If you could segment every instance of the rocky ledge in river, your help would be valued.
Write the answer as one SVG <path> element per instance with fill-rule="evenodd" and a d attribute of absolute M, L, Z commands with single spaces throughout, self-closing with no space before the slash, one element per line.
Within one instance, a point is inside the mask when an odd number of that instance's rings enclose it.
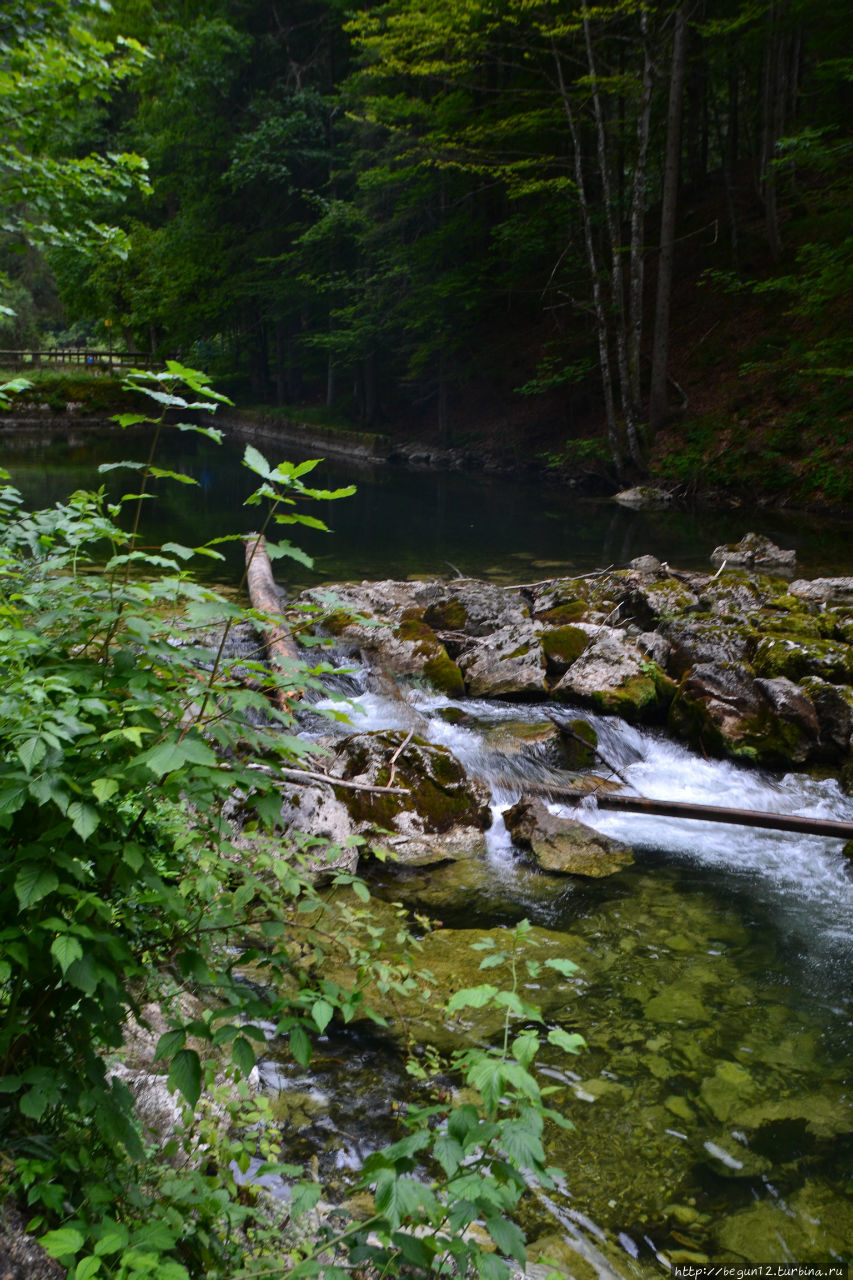
<path fill-rule="evenodd" d="M 781 576 L 727 568 L 712 574 L 678 572 L 646 555 L 625 569 L 506 588 L 479 580 L 366 582 L 308 591 L 295 602 L 321 609 L 322 627 L 379 671 L 428 681 L 450 697 L 555 701 L 616 715 L 635 723 L 658 724 L 699 751 L 774 768 L 816 765 L 849 769 L 853 720 L 853 578 L 788 581 Z"/>

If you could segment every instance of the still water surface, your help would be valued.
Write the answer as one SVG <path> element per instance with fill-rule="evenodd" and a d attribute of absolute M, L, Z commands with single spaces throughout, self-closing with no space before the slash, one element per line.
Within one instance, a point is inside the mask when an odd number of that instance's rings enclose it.
<path fill-rule="evenodd" d="M 305 481 L 328 490 L 356 483 L 356 496 L 338 501 L 314 503 L 308 509 L 325 520 L 333 533 L 295 529 L 293 539 L 315 559 L 312 573 L 288 561 L 286 575 L 292 587 L 327 581 L 416 576 L 484 576 L 496 581 L 525 581 L 625 564 L 636 555 L 653 554 L 679 568 L 707 568 L 713 547 L 738 539 L 749 530 L 767 535 L 780 546 L 797 550 L 802 575 L 850 572 L 852 521 L 750 509 L 721 512 L 703 510 L 632 511 L 607 500 L 588 499 L 549 479 L 494 476 L 478 473 L 412 471 L 385 465 L 364 466 L 325 460 Z M 242 465 L 242 445 L 228 439 L 221 448 L 200 437 L 173 432 L 164 439 L 158 463 L 194 477 L 194 487 L 160 482 L 158 502 L 146 504 L 145 537 L 151 541 L 169 539 L 194 546 L 224 534 L 249 531 L 259 522 L 258 509 L 242 505 L 254 486 L 252 474 Z M 141 434 L 80 435 L 47 443 L 33 431 L 0 437 L 0 464 L 7 468 L 31 505 L 53 505 L 74 490 L 106 483 L 112 495 L 133 491 L 133 472 L 98 477 L 98 463 L 146 457 L 148 440 Z M 224 571 L 203 570 L 239 578 L 240 555 L 234 550 Z M 280 460 L 275 444 L 260 444 L 271 463 Z"/>

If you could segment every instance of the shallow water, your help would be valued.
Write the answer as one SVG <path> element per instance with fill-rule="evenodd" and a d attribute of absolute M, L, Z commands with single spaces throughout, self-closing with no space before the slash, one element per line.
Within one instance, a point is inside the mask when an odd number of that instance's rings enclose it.
<path fill-rule="evenodd" d="M 444 929 L 492 928 L 524 917 L 557 935 L 581 971 L 563 1008 L 548 1001 L 548 1023 L 583 1033 L 589 1048 L 576 1059 L 546 1045 L 539 1059 L 557 1105 L 577 1128 L 550 1134 L 549 1157 L 567 1172 L 565 1188 L 529 1209 L 528 1236 L 563 1234 L 594 1259 L 601 1273 L 654 1275 L 670 1263 L 829 1265 L 853 1258 L 853 869 L 838 841 L 668 819 L 599 813 L 584 803 L 583 820 L 633 845 L 637 864 L 603 881 L 543 875 L 518 860 L 499 815 L 522 789 L 506 787 L 505 772 L 483 865 L 380 872 L 375 890 L 440 918 Z M 831 781 L 750 771 L 725 762 L 707 761 L 661 737 L 592 715 L 602 749 L 643 795 L 853 819 L 853 802 Z M 413 689 L 409 706 L 427 716 L 426 736 L 451 747 L 471 771 L 487 777 L 495 765 L 495 727 L 543 721 L 542 707 L 464 702 L 473 723 L 454 726 L 436 716 L 448 700 Z M 393 700 L 367 692 L 357 700 L 359 729 L 397 726 L 410 714 Z M 534 749 L 513 757 L 519 775 L 545 777 L 554 772 Z M 389 1093 L 397 1067 L 392 1055 L 382 1061 Z M 348 1070 L 337 1087 L 353 1088 Z M 398 1076 L 401 1098 L 410 1086 Z"/>

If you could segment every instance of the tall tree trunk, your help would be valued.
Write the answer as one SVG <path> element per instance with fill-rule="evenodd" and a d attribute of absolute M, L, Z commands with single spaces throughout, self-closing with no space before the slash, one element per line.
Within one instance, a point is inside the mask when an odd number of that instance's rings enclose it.
<path fill-rule="evenodd" d="M 641 95 L 638 108 L 636 131 L 636 149 L 631 200 L 628 334 L 628 372 L 631 397 L 635 416 L 640 420 L 642 400 L 641 373 L 641 351 L 643 320 L 645 251 L 644 243 L 647 166 L 654 74 L 648 40 L 648 14 L 645 5 L 639 14 L 644 57 Z"/>
<path fill-rule="evenodd" d="M 623 466 L 621 446 L 616 418 L 612 371 L 610 361 L 608 325 L 593 235 L 590 209 L 585 180 L 580 135 L 564 75 L 559 52 L 552 40 L 552 49 L 561 99 L 572 139 L 576 187 L 581 211 L 588 268 L 590 272 L 593 296 L 608 436 L 611 457 L 617 472 L 621 474 Z"/>
<path fill-rule="evenodd" d="M 661 426 L 666 417 L 671 298 L 674 260 L 676 215 L 681 145 L 681 132 L 687 45 L 687 22 L 683 7 L 678 7 L 675 16 L 664 176 L 661 215 L 661 231 L 650 388 L 649 421 L 652 433 Z"/>
<path fill-rule="evenodd" d="M 605 122 L 594 53 L 587 0 L 583 0 L 583 25 L 596 131 L 596 149 L 611 256 L 611 300 L 614 317 L 617 365 L 623 413 L 630 456 L 636 467 L 642 467 L 643 463 L 632 399 L 629 372 L 627 330 L 622 258 L 621 230 L 619 212 L 614 203 Z"/>

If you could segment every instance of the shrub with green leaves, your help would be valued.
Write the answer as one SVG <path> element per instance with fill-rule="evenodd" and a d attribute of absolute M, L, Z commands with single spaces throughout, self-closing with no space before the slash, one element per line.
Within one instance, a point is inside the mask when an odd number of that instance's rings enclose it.
<path fill-rule="evenodd" d="M 127 383 L 157 403 L 159 415 L 122 414 L 121 425 L 150 423 L 153 445 L 132 492 L 112 502 L 103 491 L 79 492 L 51 510 L 27 513 L 10 482 L 0 486 L 0 1011 L 0 1176 L 46 1247 L 75 1280 L 119 1280 L 349 1275 L 361 1259 L 404 1268 L 392 1274 L 463 1275 L 469 1266 L 488 1280 L 509 1274 L 498 1254 L 522 1258 L 523 1237 L 510 1216 L 529 1181 L 551 1184 L 540 1137 L 548 1112 L 532 1072 L 536 1033 L 509 1037 L 510 1020 L 537 1018 L 514 993 L 487 986 L 455 996 L 456 1002 L 492 1000 L 505 1011 L 505 1043 L 496 1050 L 471 1050 L 452 1065 L 482 1097 L 482 1104 L 411 1112 L 411 1134 L 367 1162 L 362 1179 L 376 1199 L 371 1224 L 317 1225 L 307 1244 L 281 1232 L 315 1206 L 323 1189 L 285 1159 L 265 1100 L 247 1083 L 270 1034 L 288 1040 L 292 1056 L 307 1066 L 313 1036 L 364 1013 L 364 992 L 380 965 L 383 989 L 410 989 L 415 942 L 401 925 L 392 942 L 402 960 L 388 961 L 382 929 L 370 921 L 366 885 L 330 864 L 331 893 L 318 888 L 308 864 L 318 856 L 311 840 L 277 833 L 283 778 L 307 751 L 288 710 L 296 694 L 320 681 L 323 665 L 269 668 L 255 656 L 229 657 L 228 634 L 247 618 L 264 621 L 196 583 L 187 567 L 194 554 L 221 555 L 216 546 L 141 548 L 138 530 L 151 476 L 194 482 L 156 467 L 156 448 L 163 430 L 216 431 L 179 418 L 212 410 L 220 399 L 204 376 L 171 361 L 164 373 L 132 372 Z M 153 1005 L 168 1025 L 156 1048 L 168 1086 L 184 1101 L 184 1119 L 158 1148 L 140 1124 L 126 1074 L 117 1068 L 129 1021 L 144 1025 Z M 267 508 L 261 526 L 323 523 L 299 510 L 304 499 L 344 496 L 305 486 L 312 463 L 271 465 L 251 446 L 243 459 L 261 480 L 249 503 Z M 281 1175 L 294 1185 L 285 1218 L 257 1189 L 240 1184 L 248 1169 Z M 343 953 L 350 978 L 346 986 L 323 977 L 323 956 Z M 467 1232 L 482 1220 L 497 1252 L 484 1251 Z M 239 842 L 225 815 L 237 799 L 243 816 Z M 510 953 L 484 963 L 517 963 L 521 926 Z M 286 539 L 272 546 L 273 554 L 303 556 Z M 424 1180 L 412 1175 L 426 1161 Z"/>

